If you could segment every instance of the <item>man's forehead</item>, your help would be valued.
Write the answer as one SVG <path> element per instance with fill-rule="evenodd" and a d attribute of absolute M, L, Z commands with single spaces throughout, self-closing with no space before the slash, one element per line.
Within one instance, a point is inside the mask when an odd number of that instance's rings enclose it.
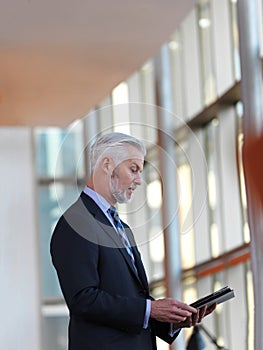
<path fill-rule="evenodd" d="M 125 160 L 124 158 L 122 162 L 127 162 L 131 164 L 142 165 L 144 162 L 144 158 L 143 156 L 141 157 L 127 157 Z"/>
<path fill-rule="evenodd" d="M 127 160 L 131 163 L 138 164 L 140 165 L 144 163 L 144 158 L 131 158 Z"/>
<path fill-rule="evenodd" d="M 132 157 L 127 157 L 127 159 L 123 159 L 122 161 L 118 162 L 118 165 L 125 164 L 129 166 L 132 166 L 133 165 L 142 170 L 143 168 L 144 162 L 144 158 L 143 156 L 139 158 L 138 157 L 130 158 Z"/>

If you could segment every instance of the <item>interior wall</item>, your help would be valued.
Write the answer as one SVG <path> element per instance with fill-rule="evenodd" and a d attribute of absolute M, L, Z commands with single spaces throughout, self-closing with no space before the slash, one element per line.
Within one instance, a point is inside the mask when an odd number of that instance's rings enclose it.
<path fill-rule="evenodd" d="M 24 350 L 40 350 L 40 306 L 39 283 L 38 243 L 36 229 L 34 187 L 33 152 L 31 132 L 30 128 L 16 127 L 14 128 L 0 128 L 0 162 L 1 166 L 0 179 L 0 191 L 1 195 L 0 206 L 0 278 L 1 282 L 0 299 L 1 318 L 0 337 L 0 348 L 11 350 L 17 349 Z"/>

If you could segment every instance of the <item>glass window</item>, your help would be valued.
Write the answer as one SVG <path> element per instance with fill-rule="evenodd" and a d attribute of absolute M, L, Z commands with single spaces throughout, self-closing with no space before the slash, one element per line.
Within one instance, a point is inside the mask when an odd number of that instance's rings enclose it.
<path fill-rule="evenodd" d="M 216 257 L 220 255 L 223 250 L 223 246 L 222 237 L 220 234 L 222 231 L 221 211 L 220 210 L 220 177 L 218 176 L 220 172 L 219 161 L 219 152 L 218 127 L 219 121 L 215 118 L 206 126 L 206 135 L 207 139 L 206 144 L 207 150 L 206 148 L 208 171 L 208 193 L 209 215 L 210 237 L 210 242 L 211 256 Z"/>
<path fill-rule="evenodd" d="M 54 184 L 53 183 L 48 185 L 39 186 L 38 191 L 38 208 L 39 212 L 38 216 L 39 220 L 39 224 L 41 255 L 42 283 L 42 296 L 46 299 L 61 297 L 62 296 L 55 271 L 55 270 L 51 262 L 50 253 L 50 238 L 57 221 L 62 214 L 77 198 L 82 188 L 69 184 L 58 183 Z"/>
<path fill-rule="evenodd" d="M 249 244 L 250 240 L 250 231 L 248 223 L 247 200 L 245 182 L 243 165 L 242 156 L 242 151 L 243 147 L 244 137 L 242 126 L 243 120 L 243 106 L 241 102 L 236 103 L 237 121 L 237 131 L 238 135 L 237 146 L 238 150 L 237 151 L 238 166 L 239 178 L 240 191 L 241 201 L 242 213 L 244 242 Z"/>
<path fill-rule="evenodd" d="M 199 113 L 203 106 L 204 102 L 203 92 L 202 85 L 202 79 L 200 49 L 198 21 L 198 14 L 195 6 L 194 9 L 190 12 L 181 25 L 181 31 L 183 48 L 182 49 L 183 74 L 184 92 L 185 120 L 190 120 L 197 113 Z"/>
<path fill-rule="evenodd" d="M 39 232 L 41 276 L 42 316 L 43 320 L 42 325 L 43 350 L 67 350 L 67 334 L 68 312 L 63 299 L 56 273 L 51 261 L 50 250 L 50 239 L 55 226 L 59 218 L 68 207 L 76 200 L 84 185 L 85 165 L 85 152 L 83 138 L 83 126 L 81 121 L 77 121 L 67 129 L 51 128 L 37 128 L 35 131 L 36 163 L 36 170 L 38 185 L 37 190 L 38 226 Z"/>
<path fill-rule="evenodd" d="M 65 176 L 84 177 L 84 163 L 80 157 L 83 156 L 83 151 L 82 126 L 80 121 L 72 127 L 68 129 L 50 128 L 36 128 L 35 132 L 36 152 L 36 164 L 37 176 L 42 177 L 56 177 Z"/>
<path fill-rule="evenodd" d="M 43 349 L 46 350 L 67 350 L 68 348 L 68 338 L 67 331 L 68 321 L 68 317 L 66 316 L 56 316 L 50 315 L 52 316 L 47 316 L 43 317 Z"/>
<path fill-rule="evenodd" d="M 202 76 L 203 92 L 205 106 L 211 103 L 216 99 L 216 83 L 214 71 L 213 51 L 212 46 L 211 23 L 211 17 L 210 0 L 201 0 L 198 9 L 198 22 L 200 38 L 201 54 Z"/>
<path fill-rule="evenodd" d="M 178 29 L 174 33 L 169 42 L 170 55 L 171 67 L 171 79 L 173 103 L 173 107 L 175 116 L 175 127 L 178 127 L 184 124 L 183 121 L 185 118 L 185 108 L 184 89 L 183 64 L 182 51 L 183 47 L 181 31 Z"/>
<path fill-rule="evenodd" d="M 128 85 L 126 82 L 122 82 L 114 89 L 112 93 L 113 113 L 113 123 L 114 131 L 123 133 L 130 134 L 130 125 L 129 102 L 129 92 Z"/>
<path fill-rule="evenodd" d="M 108 96 L 99 104 L 97 112 L 98 112 L 98 131 L 105 132 L 112 132 L 113 130 L 113 115 L 112 100 L 112 96 Z"/>
<path fill-rule="evenodd" d="M 244 243 L 242 212 L 241 205 L 240 186 L 237 163 L 237 143 L 238 139 L 237 128 L 237 117 L 235 108 L 233 107 L 226 108 L 218 113 L 219 125 L 218 124 L 219 150 L 220 173 L 218 174 L 220 183 L 220 194 L 222 218 L 222 228 L 221 239 L 224 243 L 224 250 L 228 251 L 237 247 Z"/>
<path fill-rule="evenodd" d="M 231 15 L 232 33 L 233 43 L 233 54 L 234 68 L 235 78 L 238 82 L 241 78 L 241 67 L 240 62 L 239 43 L 238 25 L 237 12 L 237 0 L 228 0 L 230 1 Z"/>
<path fill-rule="evenodd" d="M 162 193 L 161 182 L 159 178 L 158 170 L 154 160 L 150 161 L 148 161 L 145 171 L 145 175 L 147 184 L 146 193 L 147 215 L 148 218 L 147 223 L 147 227 L 149 247 L 150 269 L 150 274 L 149 279 L 152 281 L 157 280 L 163 278 L 164 274 L 164 241 L 162 225 L 162 216 L 161 212 L 162 206 Z"/>
<path fill-rule="evenodd" d="M 192 178 L 191 167 L 188 160 L 183 153 L 181 149 L 178 146 L 177 154 L 177 158 L 179 161 L 177 177 L 178 175 L 178 190 L 179 212 L 180 238 L 181 252 L 181 260 L 182 268 L 186 269 L 194 266 L 195 262 L 195 249 L 194 238 L 192 204 Z M 185 251 L 184 247 L 188 247 L 187 251 Z"/>
<path fill-rule="evenodd" d="M 246 350 L 248 341 L 252 347 L 253 321 L 253 294 L 250 268 L 247 263 L 240 263 L 230 268 L 222 269 L 216 273 L 210 273 L 206 274 L 202 277 L 193 276 L 185 278 L 183 282 L 184 292 L 184 300 L 189 303 L 218 289 L 228 285 L 234 289 L 235 293 L 235 298 L 218 305 L 214 313 L 210 316 L 205 318 L 202 323 L 202 328 L 200 328 L 200 333 L 208 349 L 213 349 L 214 345 L 211 340 L 207 335 L 206 331 L 217 340 L 218 345 L 225 347 L 228 349 L 235 348 Z M 185 331 L 186 343 L 194 330 L 192 329 L 186 329 Z M 249 334 L 247 339 L 246 327 L 248 323 Z M 253 350 L 253 347 L 248 348 Z"/>
<path fill-rule="evenodd" d="M 141 82 L 142 106 L 143 124 L 144 126 L 143 130 L 144 138 L 147 142 L 151 142 L 152 144 L 156 144 L 157 140 L 157 113 L 156 102 L 155 79 L 155 71 L 153 61 L 151 60 L 146 63 L 140 70 Z"/>

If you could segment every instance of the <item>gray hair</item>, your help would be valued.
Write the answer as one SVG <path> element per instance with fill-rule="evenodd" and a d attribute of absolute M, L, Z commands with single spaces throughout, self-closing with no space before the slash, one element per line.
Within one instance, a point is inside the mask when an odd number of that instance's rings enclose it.
<path fill-rule="evenodd" d="M 131 145 L 137 148 L 145 157 L 146 149 L 142 141 L 132 136 L 126 134 L 115 132 L 111 133 L 105 134 L 97 138 L 90 148 L 90 156 L 91 170 L 93 171 L 97 162 L 103 156 L 109 156 L 117 163 L 120 158 L 127 154 L 127 145 Z"/>

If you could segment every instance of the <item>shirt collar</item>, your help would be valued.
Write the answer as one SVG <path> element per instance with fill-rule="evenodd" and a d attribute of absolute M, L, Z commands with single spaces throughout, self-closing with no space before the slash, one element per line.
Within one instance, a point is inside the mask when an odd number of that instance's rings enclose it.
<path fill-rule="evenodd" d="M 83 191 L 83 192 L 93 199 L 95 202 L 100 208 L 105 214 L 111 206 L 109 202 L 101 195 L 89 187 L 87 186 L 86 185 Z"/>

